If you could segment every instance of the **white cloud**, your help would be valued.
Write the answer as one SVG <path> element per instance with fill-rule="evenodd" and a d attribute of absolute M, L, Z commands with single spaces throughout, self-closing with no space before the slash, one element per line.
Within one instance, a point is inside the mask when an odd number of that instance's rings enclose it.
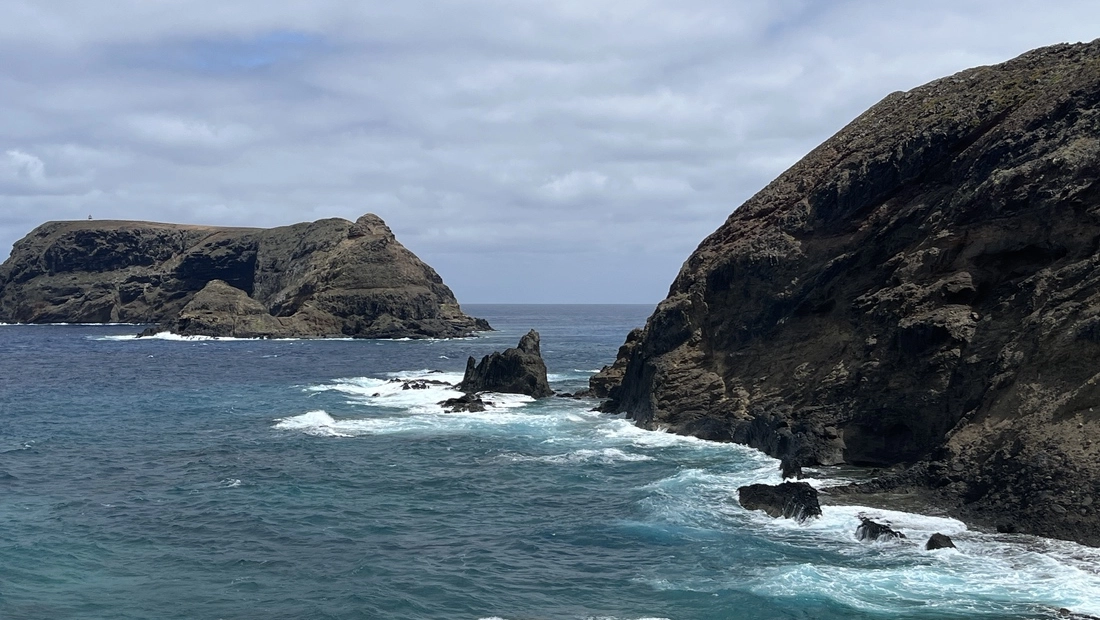
<path fill-rule="evenodd" d="M 4 178 L 11 181 L 28 183 L 32 185 L 44 185 L 46 181 L 44 162 L 40 158 L 19 150 L 7 150 L 2 168 Z"/>
<path fill-rule="evenodd" d="M 687 254 L 740 204 L 790 164 L 883 96 L 974 65 L 1003 61 L 1038 45 L 1093 38 L 1100 5 L 1074 1 L 881 3 L 868 0 L 739 0 L 550 0 L 531 4 L 476 0 L 461 3 L 317 1 L 311 3 L 193 0 L 90 2 L 12 0 L 0 29 L 0 247 L 6 247 L 46 218 L 126 218 L 264 226 L 374 211 L 386 219 L 402 241 L 438 269 L 463 302 L 549 300 L 544 294 L 524 289 L 523 268 L 558 286 L 559 301 L 658 301 Z M 486 279 L 492 264 L 514 266 Z"/>

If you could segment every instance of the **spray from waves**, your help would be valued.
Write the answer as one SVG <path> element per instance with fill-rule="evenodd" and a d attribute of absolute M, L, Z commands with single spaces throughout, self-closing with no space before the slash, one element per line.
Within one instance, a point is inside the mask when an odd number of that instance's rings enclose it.
<path fill-rule="evenodd" d="M 538 462 L 554 464 L 572 465 L 584 463 L 592 463 L 608 465 L 623 462 L 638 462 L 655 460 L 655 457 L 649 455 L 626 452 L 617 448 L 603 448 L 601 449 L 581 449 L 562 454 L 538 456 L 533 456 L 514 453 L 507 453 L 500 455 L 500 458 L 515 462 Z"/>
<path fill-rule="evenodd" d="M 304 389 L 312 393 L 334 392 L 350 396 L 350 404 L 365 405 L 410 414 L 439 414 L 445 412 L 439 403 L 448 399 L 462 396 L 462 392 L 453 387 L 462 380 L 462 374 L 427 370 L 387 373 L 385 378 L 360 377 L 338 379 L 325 384 L 309 386 Z M 490 412 L 519 408 L 533 402 L 533 398 L 523 395 L 487 392 L 480 394 Z"/>
<path fill-rule="evenodd" d="M 338 422 L 323 410 L 315 410 L 300 415 L 277 419 L 274 428 L 282 430 L 297 430 L 309 435 L 331 437 L 350 437 L 355 436 L 345 430 L 350 425 L 346 422 Z"/>
<path fill-rule="evenodd" d="M 822 517 L 801 524 L 743 509 L 735 500 L 737 487 L 754 482 L 779 482 L 774 463 L 761 460 L 724 473 L 710 468 L 689 468 L 649 485 L 644 503 L 648 516 L 646 527 L 674 526 L 708 530 L 740 537 L 749 531 L 771 543 L 806 551 L 822 559 L 811 562 L 778 561 L 756 567 L 747 584 L 744 570 L 731 570 L 723 574 L 661 576 L 648 580 L 656 588 L 709 592 L 746 587 L 755 594 L 771 597 L 814 596 L 872 613 L 895 613 L 899 608 L 963 616 L 990 614 L 1015 615 L 1046 613 L 1062 607 L 1088 615 L 1100 614 L 1100 550 L 1061 541 L 973 532 L 956 519 L 865 507 L 824 505 Z M 854 533 L 862 514 L 906 534 L 907 539 L 868 543 L 857 540 Z M 923 545 L 933 532 L 951 535 L 959 550 L 924 551 Z"/>

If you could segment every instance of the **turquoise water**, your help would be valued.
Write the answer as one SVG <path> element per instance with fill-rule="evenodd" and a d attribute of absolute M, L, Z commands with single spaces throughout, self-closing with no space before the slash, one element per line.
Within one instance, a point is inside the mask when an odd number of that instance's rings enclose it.
<path fill-rule="evenodd" d="M 779 482 L 776 461 L 746 448 L 639 430 L 625 420 L 589 411 L 595 402 L 496 395 L 484 414 L 444 414 L 436 403 L 455 394 L 445 387 L 405 391 L 394 378 L 458 379 L 467 357 L 513 346 L 528 328 L 539 329 L 554 389 L 571 392 L 584 386 L 590 373 L 611 360 L 629 328 L 641 325 L 651 308 L 639 306 L 470 306 L 500 330 L 477 339 L 442 341 L 257 341 L 132 339 L 133 326 L 0 326 L 0 618 L 470 618 L 532 619 L 903 618 L 1052 618 L 1059 607 L 1100 615 L 1100 552 L 1068 543 L 973 532 L 955 520 L 851 507 L 826 507 L 823 518 L 803 526 L 740 509 L 735 488 L 754 481 Z M 910 535 L 909 541 L 865 544 L 852 537 L 860 511 L 890 522 Z M 919 547 L 934 530 L 953 535 L 960 551 L 926 552 Z"/>

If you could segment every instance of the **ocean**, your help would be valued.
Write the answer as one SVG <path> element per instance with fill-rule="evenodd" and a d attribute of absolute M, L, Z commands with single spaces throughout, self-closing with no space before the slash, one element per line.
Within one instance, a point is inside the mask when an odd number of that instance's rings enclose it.
<path fill-rule="evenodd" d="M 488 319 L 497 330 L 477 338 L 444 341 L 135 339 L 129 325 L 0 326 L 0 619 L 279 618 L 675 620 L 805 618 L 1051 618 L 1062 608 L 1100 616 L 1100 550 L 1065 542 L 973 531 L 954 519 L 848 506 L 825 506 L 823 517 L 801 524 L 742 509 L 735 498 L 739 485 L 779 481 L 778 462 L 750 448 L 637 429 L 629 420 L 592 411 L 596 401 L 489 394 L 493 406 L 484 413 L 443 413 L 437 402 L 459 394 L 443 384 L 406 391 L 401 380 L 458 381 L 468 358 L 513 346 L 528 329 L 538 329 L 554 390 L 581 390 L 592 372 L 611 361 L 629 329 L 643 325 L 650 306 L 465 306 L 467 313 Z M 853 535 L 861 513 L 891 524 L 909 538 L 890 542 L 860 543 Z M 923 551 L 923 543 L 933 531 L 951 535 L 959 550 Z M 839 478 L 837 471 L 810 470 L 817 487 Z"/>

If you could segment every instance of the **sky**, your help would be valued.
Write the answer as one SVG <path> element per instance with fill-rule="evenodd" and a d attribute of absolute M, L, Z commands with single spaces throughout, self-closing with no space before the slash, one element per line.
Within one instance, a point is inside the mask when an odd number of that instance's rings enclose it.
<path fill-rule="evenodd" d="M 282 1 L 64 0 L 0 0 L 0 259 L 17 240 L 44 221 L 95 218 L 264 227 L 374 212 L 388 223 L 400 241 L 438 271 L 462 303 L 657 303 L 698 243 L 767 183 L 882 97 L 973 66 L 1000 63 L 1035 47 L 1100 38 L 1100 3 L 1067 1 L 657 0 Z"/>

